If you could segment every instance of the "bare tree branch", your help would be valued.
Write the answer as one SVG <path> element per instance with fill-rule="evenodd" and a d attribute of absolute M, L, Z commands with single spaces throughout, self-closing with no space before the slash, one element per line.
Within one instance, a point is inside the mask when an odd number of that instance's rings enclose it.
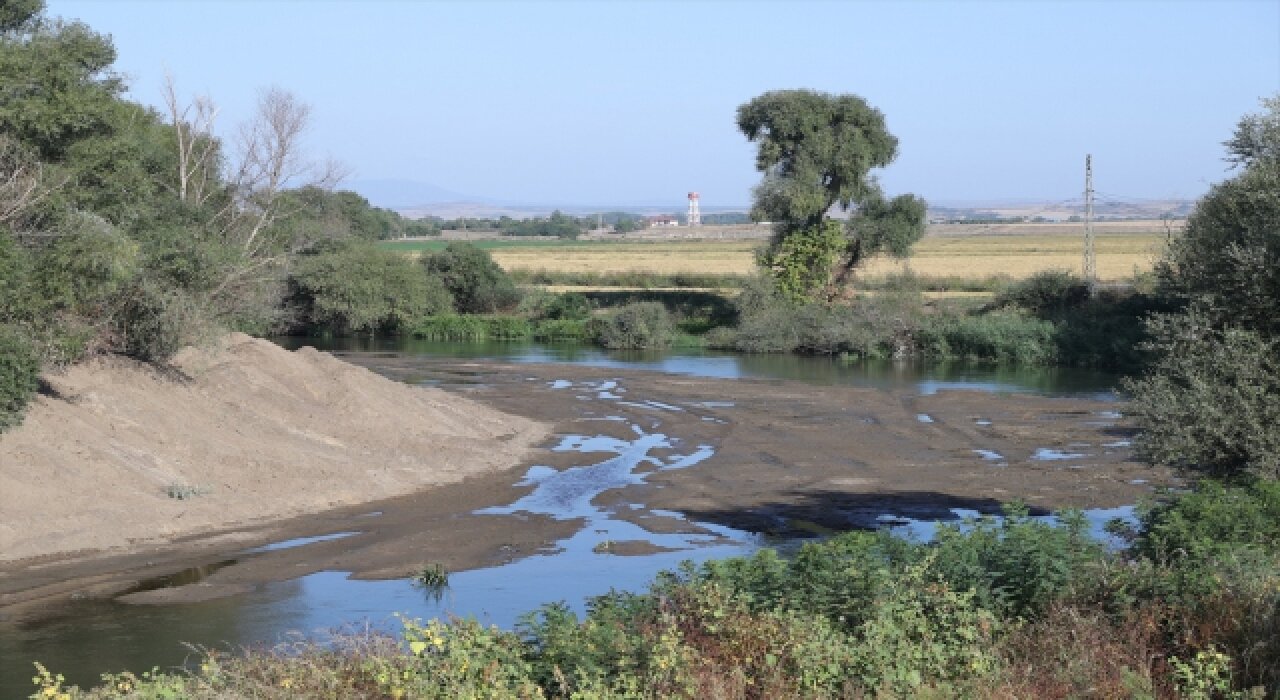
<path fill-rule="evenodd" d="M 16 230 L 41 202 L 65 183 L 65 179 L 58 181 L 50 181 L 43 165 L 10 137 L 0 134 L 0 225 Z"/>
<path fill-rule="evenodd" d="M 175 80 L 171 74 L 166 73 L 163 91 L 163 96 L 177 139 L 179 198 L 182 202 L 203 205 L 213 193 L 212 185 L 216 179 L 218 142 L 213 133 L 218 110 L 210 98 L 206 96 L 196 96 L 190 103 L 182 104 L 177 95 Z"/>

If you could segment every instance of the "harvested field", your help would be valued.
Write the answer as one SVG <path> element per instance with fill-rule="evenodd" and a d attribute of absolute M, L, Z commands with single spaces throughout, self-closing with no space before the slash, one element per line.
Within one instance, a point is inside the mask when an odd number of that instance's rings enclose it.
<path fill-rule="evenodd" d="M 754 256 L 763 241 L 741 240 L 710 241 L 673 239 L 646 241 L 481 241 L 476 244 L 489 250 L 495 260 L 506 269 L 574 273 L 631 273 L 723 275 L 748 275 L 754 271 Z M 934 228 L 916 245 L 912 257 L 905 262 L 885 257 L 872 259 L 863 270 L 863 279 L 871 280 L 908 269 L 921 277 L 979 279 L 1002 275 L 1016 280 L 1046 269 L 1081 269 L 1083 244 L 1079 226 L 1063 225 L 1033 233 L 996 227 L 976 226 Z M 1096 238 L 1098 274 L 1105 281 L 1119 281 L 1150 271 L 1164 243 L 1165 233 L 1153 225 L 1125 221 L 1130 226 L 1100 226 Z M 445 244 L 438 241 L 388 243 L 392 248 L 417 253 L 439 249 Z"/>
<path fill-rule="evenodd" d="M 682 273 L 713 274 L 748 274 L 754 270 L 754 252 L 762 244 L 757 241 L 710 242 L 706 241 L 656 241 L 647 243 L 584 242 L 574 246 L 562 246 L 551 249 L 509 247 L 490 251 L 494 259 L 506 269 L 550 270 L 576 272 L 626 272 L 641 271 L 661 274 Z"/>
<path fill-rule="evenodd" d="M 867 277 L 879 277 L 909 269 L 917 275 L 932 277 L 958 276 L 972 279 L 1003 274 L 1015 279 L 1025 278 L 1039 271 L 1058 268 L 1079 271 L 1082 265 L 1083 242 L 1081 235 L 1027 235 L 974 234 L 965 236 L 949 235 L 928 236 L 919 243 L 906 263 L 888 258 L 877 258 L 868 264 L 863 274 Z M 1095 246 L 1099 278 L 1109 281 L 1123 280 L 1151 270 L 1164 242 L 1164 234 L 1148 233 L 1097 234 Z"/>

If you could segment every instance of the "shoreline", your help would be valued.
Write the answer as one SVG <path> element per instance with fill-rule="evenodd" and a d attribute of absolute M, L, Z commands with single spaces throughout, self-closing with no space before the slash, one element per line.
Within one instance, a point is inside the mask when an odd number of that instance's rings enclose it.
<path fill-rule="evenodd" d="M 554 434 L 597 434 L 627 437 L 622 428 L 630 423 L 673 436 L 686 449 L 706 444 L 715 454 L 693 469 L 650 473 L 645 484 L 610 490 L 593 502 L 652 532 L 699 532 L 695 520 L 791 538 L 875 525 L 880 514 L 947 519 L 953 507 L 995 513 L 1004 502 L 1020 499 L 1035 509 L 1129 505 L 1158 485 L 1174 483 L 1173 474 L 1134 462 L 1123 449 L 1095 449 L 1087 460 L 1034 460 L 1040 447 L 1066 449 L 1073 444 L 1117 444 L 1133 431 L 1122 418 L 1100 419 L 1117 405 L 1096 400 L 946 391 L 924 396 L 898 391 L 837 386 L 826 387 L 781 380 L 718 380 L 611 368 L 394 358 L 370 352 L 343 357 L 387 377 L 440 378 L 450 401 L 470 399 L 510 415 L 525 415 L 554 426 Z M 176 603 L 238 593 L 266 582 L 291 579 L 321 570 L 344 570 L 361 579 L 403 578 L 430 561 L 455 572 L 500 564 L 541 552 L 576 531 L 581 521 L 526 515 L 477 515 L 475 511 L 514 502 L 533 488 L 518 485 L 531 463 L 564 470 L 585 458 L 541 449 L 508 466 L 414 493 L 134 548 L 129 552 L 66 559 L 44 558 L 35 566 L 0 562 L 0 620 L 37 616 L 56 602 L 76 598 L 115 599 L 124 594 L 133 603 Z M 192 584 L 147 593 L 148 583 L 197 567 L 234 559 L 236 563 L 200 575 Z M 264 544 L 346 532 L 357 534 L 270 552 L 253 551 Z M 1008 462 L 999 467 L 975 452 L 979 444 L 1000 452 Z M 616 380 L 624 393 L 602 392 L 589 387 Z M 687 521 L 660 514 L 683 513 Z"/>
<path fill-rule="evenodd" d="M 281 520 L 397 496 L 508 468 L 525 460 L 548 433 L 551 426 L 494 410 L 435 389 L 404 384 L 307 347 L 293 353 L 267 341 L 232 333 L 209 350 L 186 349 L 175 358 L 170 372 L 121 358 L 102 358 L 44 378 L 51 390 L 35 399 L 23 424 L 0 436 L 0 567 L 8 568 L 88 552 L 119 552 L 217 530 L 262 527 Z"/>

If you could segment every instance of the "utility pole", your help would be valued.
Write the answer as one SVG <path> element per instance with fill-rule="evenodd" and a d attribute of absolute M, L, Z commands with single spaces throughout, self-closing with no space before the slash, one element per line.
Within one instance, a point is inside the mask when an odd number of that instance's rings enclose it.
<path fill-rule="evenodd" d="M 1085 181 L 1085 213 L 1084 217 L 1085 229 L 1083 273 L 1084 279 L 1090 290 L 1090 294 L 1094 293 L 1097 283 L 1096 257 L 1094 243 L 1093 218 L 1093 198 L 1094 192 L 1092 182 L 1091 154 L 1086 154 Z"/>

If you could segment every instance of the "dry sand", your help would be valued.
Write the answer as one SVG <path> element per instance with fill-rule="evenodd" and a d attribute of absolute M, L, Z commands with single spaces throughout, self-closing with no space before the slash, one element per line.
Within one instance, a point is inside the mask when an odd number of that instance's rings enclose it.
<path fill-rule="evenodd" d="M 111 550 L 397 496 L 514 466 L 550 432 L 548 425 L 501 412 L 439 390 L 405 385 L 309 348 L 292 353 L 266 341 L 234 333 L 213 350 L 185 350 L 175 359 L 171 376 L 149 366 L 118 358 L 101 359 L 45 378 L 50 390 L 36 399 L 23 425 L 0 436 L 0 562 Z M 198 489 L 200 494 L 179 500 L 169 494 L 172 489 Z"/>

